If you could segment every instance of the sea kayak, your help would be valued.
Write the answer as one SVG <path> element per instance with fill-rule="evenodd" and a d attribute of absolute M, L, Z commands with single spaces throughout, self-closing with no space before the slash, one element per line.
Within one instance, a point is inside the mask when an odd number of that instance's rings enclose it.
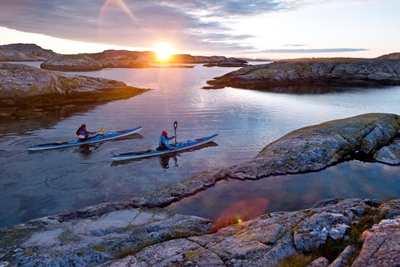
<path fill-rule="evenodd" d="M 215 134 L 209 136 L 181 142 L 177 142 L 175 148 L 177 149 L 156 150 L 158 149 L 149 149 L 141 151 L 131 152 L 119 154 L 111 156 L 111 159 L 115 161 L 119 161 L 131 159 L 136 159 L 148 157 L 161 155 L 171 153 L 196 147 L 213 141 L 218 135 L 219 134 Z"/>
<path fill-rule="evenodd" d="M 105 141 L 118 138 L 124 137 L 135 133 L 141 130 L 142 128 L 140 125 L 139 127 L 123 130 L 106 133 L 100 133 L 96 135 L 91 138 L 83 140 L 75 139 L 77 140 L 70 140 L 58 142 L 29 146 L 28 149 L 32 151 L 39 150 L 52 149 L 57 148 L 61 148 L 73 146 L 93 143 Z"/>

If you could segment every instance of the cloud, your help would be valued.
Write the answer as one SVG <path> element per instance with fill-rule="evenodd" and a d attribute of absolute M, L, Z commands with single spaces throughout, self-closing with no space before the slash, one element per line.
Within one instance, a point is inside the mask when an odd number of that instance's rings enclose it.
<path fill-rule="evenodd" d="M 1 0 L 0 19 L 0 26 L 25 32 L 36 33 L 58 38 L 78 41 L 132 47 L 151 47 L 158 41 L 173 41 L 177 49 L 196 51 L 201 50 L 210 51 L 236 52 L 244 49 L 253 50 L 256 49 L 247 43 L 255 36 L 243 34 L 238 36 L 230 25 L 232 20 L 266 13 L 297 9 L 305 6 L 318 4 L 334 0 L 249 0 L 245 1 L 231 0 L 222 1 L 206 0 L 89 0 L 82 1 L 78 0 L 34 0 Z"/>
<path fill-rule="evenodd" d="M 360 48 L 323 48 L 319 49 L 269 49 L 261 51 L 261 53 L 330 53 L 349 52 L 354 52 L 367 51 L 370 49 Z"/>
<path fill-rule="evenodd" d="M 303 44 L 287 44 L 283 46 L 297 47 L 306 46 Z"/>

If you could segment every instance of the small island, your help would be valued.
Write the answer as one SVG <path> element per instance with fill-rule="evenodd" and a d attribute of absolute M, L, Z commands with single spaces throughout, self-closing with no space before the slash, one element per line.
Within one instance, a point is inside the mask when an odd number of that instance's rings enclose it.
<path fill-rule="evenodd" d="M 22 64 L 8 63 L 0 63 L 0 107 L 0 117 L 5 117 L 24 118 L 28 116 L 39 116 L 44 112 L 57 109 L 67 106 L 71 108 L 77 105 L 83 105 L 104 103 L 109 101 L 129 98 L 145 92 L 150 89 L 145 89 L 128 86 L 123 82 L 101 78 L 95 78 L 86 76 L 72 75 L 66 75 L 53 71 L 44 70 Z"/>
<path fill-rule="evenodd" d="M 311 58 L 287 60 L 282 60 L 271 63 L 244 67 L 236 71 L 234 71 L 208 81 L 204 89 L 218 89 L 226 87 L 263 90 L 278 92 L 301 92 L 303 87 L 321 86 L 325 86 L 326 88 L 338 86 L 352 87 L 363 86 L 381 86 L 400 85 L 400 61 L 399 57 L 400 53 L 395 53 L 372 59 L 346 58 Z"/>

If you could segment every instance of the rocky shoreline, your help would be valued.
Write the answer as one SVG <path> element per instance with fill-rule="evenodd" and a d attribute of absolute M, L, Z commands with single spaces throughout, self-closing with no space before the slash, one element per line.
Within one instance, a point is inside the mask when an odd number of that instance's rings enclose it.
<path fill-rule="evenodd" d="M 174 55 L 168 60 L 167 64 L 160 65 L 155 52 L 141 52 L 114 50 L 108 50 L 100 53 L 90 54 L 66 55 L 57 55 L 41 64 L 42 69 L 65 71 L 88 71 L 99 70 L 105 68 L 172 68 L 193 68 L 193 66 L 187 65 L 168 65 L 171 64 L 206 64 L 206 66 L 233 67 L 242 67 L 247 65 L 247 62 L 243 60 L 234 58 L 227 58 L 222 56 L 206 57 L 202 56 L 180 55 Z"/>
<path fill-rule="evenodd" d="M 303 266 L 397 266 L 400 262 L 400 199 L 385 200 L 367 199 L 332 199 L 317 204 L 309 209 L 293 212 L 274 212 L 244 221 L 234 214 L 215 222 L 199 217 L 175 214 L 164 211 L 161 207 L 211 186 L 223 179 L 260 179 L 275 174 L 295 173 L 318 170 L 356 157 L 360 153 L 374 160 L 391 164 L 400 164 L 399 146 L 400 132 L 400 116 L 393 114 L 365 114 L 355 117 L 332 121 L 296 130 L 268 145 L 251 161 L 231 167 L 203 172 L 139 198 L 133 198 L 119 203 L 106 203 L 79 210 L 26 222 L 22 224 L 0 229 L 0 266 L 172 266 L 277 266 L 286 261 L 303 262 Z"/>
<path fill-rule="evenodd" d="M 314 58 L 287 60 L 282 60 L 267 64 L 247 66 L 208 81 L 204 89 L 218 89 L 228 87 L 263 90 L 270 91 L 279 92 L 279 90 L 292 90 L 293 92 L 300 91 L 306 87 L 318 85 L 334 87 L 335 86 L 357 87 L 364 86 L 381 86 L 400 85 L 400 59 L 388 56 L 383 58 L 371 59 L 343 58 Z"/>
<path fill-rule="evenodd" d="M 67 107 L 72 109 L 78 105 L 99 104 L 114 100 L 130 98 L 145 92 L 150 89 L 145 89 L 128 86 L 125 83 L 113 80 L 75 75 L 64 75 L 59 72 L 44 70 L 22 64 L 0 63 L 0 101 L 1 105 L 0 112 L 0 117 L 9 118 L 22 118 L 36 116 L 40 116 L 44 112 Z"/>
<path fill-rule="evenodd" d="M 41 47 L 34 44 L 10 44 L 8 45 L 0 45 L 0 61 L 44 61 L 54 57 L 54 56 L 59 55 L 51 50 L 41 48 Z"/>
<path fill-rule="evenodd" d="M 218 229 L 211 221 L 197 217 L 168 213 L 159 209 L 129 209 L 110 212 L 101 216 L 96 216 L 86 219 L 65 221 L 61 223 L 51 218 L 44 218 L 16 226 L 0 229 L 0 266 L 163 266 L 281 266 L 282 262 L 296 263 L 300 266 L 368 266 L 372 267 L 395 266 L 400 262 L 400 250 L 399 246 L 400 234 L 400 199 L 385 201 L 366 199 L 332 199 L 317 204 L 309 209 L 293 212 L 274 212 L 243 222 Z"/>
<path fill-rule="evenodd" d="M 108 50 L 98 53 L 86 53 L 66 55 L 55 53 L 53 51 L 44 49 L 34 44 L 9 44 L 0 46 L 0 61 L 44 61 L 41 65 L 42 69 L 61 71 L 90 71 L 99 70 L 105 68 L 193 68 L 193 66 L 184 64 L 204 64 L 209 67 L 243 67 L 248 65 L 246 60 L 232 57 L 228 58 L 224 56 L 194 56 L 187 54 L 178 54 L 172 55 L 168 62 L 163 62 L 158 59 L 155 52 L 146 51 L 142 52 L 122 50 Z"/>

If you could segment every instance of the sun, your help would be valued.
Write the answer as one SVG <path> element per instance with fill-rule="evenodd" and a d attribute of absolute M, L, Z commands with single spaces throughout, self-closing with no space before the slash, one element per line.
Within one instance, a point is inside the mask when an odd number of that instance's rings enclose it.
<path fill-rule="evenodd" d="M 168 61 L 171 57 L 173 53 L 173 50 L 170 44 L 166 43 L 161 43 L 156 46 L 155 47 L 154 49 L 156 53 L 159 60 L 162 61 Z"/>

